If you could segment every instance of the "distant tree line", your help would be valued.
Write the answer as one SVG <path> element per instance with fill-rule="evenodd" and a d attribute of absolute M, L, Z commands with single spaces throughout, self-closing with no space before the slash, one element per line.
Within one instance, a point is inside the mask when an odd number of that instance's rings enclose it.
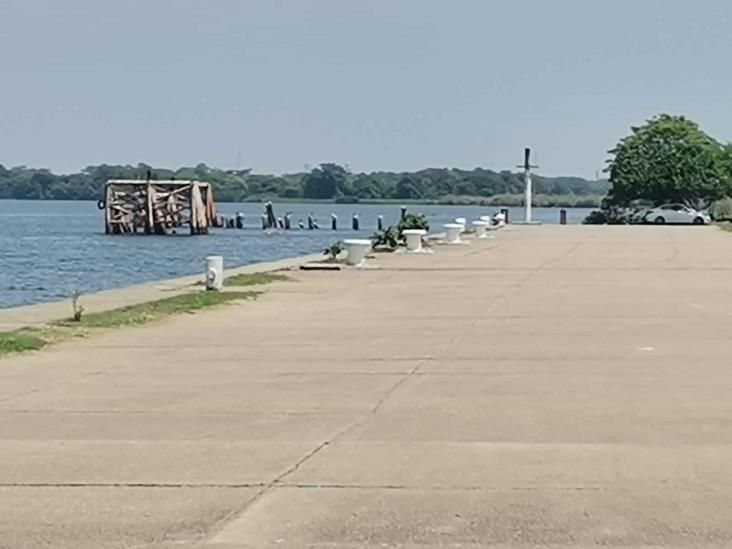
<path fill-rule="evenodd" d="M 214 187 L 216 199 L 221 202 L 234 202 L 282 198 L 287 199 L 311 199 L 345 201 L 394 200 L 419 200 L 454 203 L 481 201 L 491 198 L 501 201 L 520 202 L 524 186 L 522 174 L 508 171 L 497 172 L 480 168 L 472 170 L 433 168 L 412 172 L 379 172 L 354 174 L 337 164 L 328 163 L 319 166 L 309 172 L 278 175 L 255 174 L 248 170 L 222 170 L 202 164 L 173 170 L 156 168 L 141 163 L 136 166 L 105 165 L 90 166 L 78 173 L 59 175 L 45 169 L 35 169 L 22 166 L 7 169 L 0 164 L 0 199 L 95 200 L 102 198 L 104 183 L 111 178 L 146 179 L 149 170 L 153 179 L 193 179 L 209 181 Z M 549 205 L 593 205 L 608 189 L 606 181 L 591 181 L 574 177 L 549 177 L 535 176 L 534 189 L 539 201 Z"/>

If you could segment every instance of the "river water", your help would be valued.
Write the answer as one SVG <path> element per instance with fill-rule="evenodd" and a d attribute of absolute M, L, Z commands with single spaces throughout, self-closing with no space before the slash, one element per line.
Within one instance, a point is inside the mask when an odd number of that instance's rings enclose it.
<path fill-rule="evenodd" d="M 96 208 L 96 202 L 0 200 L 0 308 L 63 299 L 76 289 L 85 293 L 203 272 L 205 256 L 223 254 L 226 268 L 318 252 L 337 240 L 357 236 L 365 239 L 374 232 L 378 215 L 383 215 L 385 225 L 396 223 L 400 213 L 399 205 L 275 204 L 275 212 L 280 217 L 290 210 L 295 223 L 312 213 L 321 225 L 321 230 L 262 231 L 260 217 L 264 205 L 255 203 L 217 205 L 221 214 L 230 215 L 240 212 L 245 214 L 245 230 L 215 229 L 208 236 L 156 236 L 104 235 L 103 213 Z M 434 230 L 458 216 L 472 220 L 497 210 L 491 207 L 413 205 L 409 210 L 426 214 Z M 544 223 L 558 223 L 559 212 L 556 208 L 534 208 L 534 218 Z M 588 214 L 589 209 L 568 209 L 568 223 L 578 223 Z M 361 229 L 357 234 L 350 229 L 352 213 L 359 213 Z M 330 213 L 339 215 L 339 231 L 330 231 Z M 523 211 L 518 207 L 510 212 L 511 219 L 520 219 Z"/>

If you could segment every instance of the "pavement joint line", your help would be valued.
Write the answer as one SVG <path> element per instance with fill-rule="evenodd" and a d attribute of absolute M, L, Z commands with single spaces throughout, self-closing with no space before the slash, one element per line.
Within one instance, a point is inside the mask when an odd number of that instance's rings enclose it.
<path fill-rule="evenodd" d="M 274 490 L 280 489 L 347 490 L 383 490 L 406 491 L 474 491 L 497 492 L 522 491 L 601 491 L 609 489 L 623 490 L 623 487 L 611 487 L 599 485 L 566 485 L 536 486 L 524 485 L 502 486 L 490 486 L 472 485 L 464 486 L 440 485 L 363 484 L 333 483 L 277 483 L 270 486 L 266 482 L 254 483 L 191 483 L 119 482 L 42 482 L 30 483 L 0 483 L 0 489 L 7 488 L 73 488 L 136 488 L 159 489 L 237 489 L 270 488 Z M 238 510 L 233 514 L 242 514 L 246 509 Z M 716 491 L 715 487 L 708 487 L 706 491 Z M 255 502 L 251 501 L 248 505 Z"/>
<path fill-rule="evenodd" d="M 467 486 L 421 485 L 363 484 L 297 483 L 278 484 L 275 488 L 306 489 L 364 490 L 426 491 L 483 491 L 490 492 L 513 491 L 604 491 L 607 487 L 596 485 L 584 486 L 580 485 L 528 486 Z"/>
<path fill-rule="evenodd" d="M 208 539 L 213 539 L 217 533 L 221 531 L 229 521 L 236 516 L 241 517 L 255 504 L 270 491 L 277 487 L 282 480 L 299 469 L 303 464 L 315 456 L 327 447 L 340 436 L 348 431 L 360 422 L 360 419 L 356 419 L 337 432 L 328 439 L 320 443 L 283 472 L 264 486 L 241 508 L 232 511 L 211 526 L 207 534 Z"/>
<path fill-rule="evenodd" d="M 414 374 L 419 366 L 417 366 L 414 371 L 409 372 L 401 377 L 382 397 L 371 409 L 371 415 L 376 414 L 379 410 L 393 393 L 408 380 L 410 376 Z"/>
<path fill-rule="evenodd" d="M 40 390 L 37 386 L 36 388 L 31 389 L 24 392 L 14 394 L 6 396 L 7 397 L 0 398 L 0 403 L 6 402 L 12 400 L 16 398 L 20 398 L 26 396 L 36 393 Z"/>
<path fill-rule="evenodd" d="M 92 377 L 96 377 L 120 366 L 111 366 L 110 368 L 85 374 L 77 378 L 64 380 L 50 386 L 41 388 L 37 387 L 33 389 L 23 392 L 11 395 L 0 399 L 0 403 L 8 402 L 9 401 L 36 393 L 42 389 L 46 390 L 55 390 L 64 386 L 82 382 Z"/>
<path fill-rule="evenodd" d="M 181 411 L 153 409 L 149 410 L 94 410 L 56 409 L 52 410 L 46 409 L 37 409 L 4 410 L 0 409 L 0 414 L 76 414 L 83 415 L 87 414 L 102 415 L 146 415 L 150 414 L 157 415 L 188 417 L 209 416 L 261 416 L 262 413 L 249 410 L 231 410 L 197 411 L 197 410 L 185 412 Z M 329 416 L 333 414 L 315 411 L 275 411 L 266 415 L 273 417 L 288 417 Z M 351 416 L 355 414 L 340 414 L 344 416 Z"/>
<path fill-rule="evenodd" d="M 298 470 L 302 465 L 317 455 L 340 437 L 365 421 L 366 416 L 362 416 L 349 424 L 339 431 L 326 441 L 322 442 L 273 480 L 265 486 L 246 503 L 244 507 L 233 512 L 224 517 L 213 526 L 209 531 L 208 539 L 213 539 L 218 532 L 220 532 L 231 519 L 236 516 L 241 517 L 254 505 L 271 490 L 283 485 L 282 481 L 287 477 Z M 420 361 L 410 372 L 406 374 L 395 384 L 382 397 L 370 411 L 373 416 L 393 392 L 410 377 L 410 375 L 418 370 L 422 362 Z"/>
<path fill-rule="evenodd" d="M 177 483 L 133 482 L 65 482 L 53 483 L 49 482 L 27 483 L 4 483 L 0 482 L 0 489 L 5 488 L 151 488 L 155 489 L 162 488 L 176 489 L 187 488 L 217 488 L 248 489 L 262 487 L 266 485 L 265 483 Z"/>

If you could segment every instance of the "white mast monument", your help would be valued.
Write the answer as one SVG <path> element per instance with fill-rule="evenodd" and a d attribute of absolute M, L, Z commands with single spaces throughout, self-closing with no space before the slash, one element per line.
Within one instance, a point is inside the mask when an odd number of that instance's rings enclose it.
<path fill-rule="evenodd" d="M 524 202 L 525 212 L 524 224 L 533 224 L 532 215 L 532 204 L 533 200 L 532 185 L 532 179 L 531 170 L 534 168 L 538 168 L 539 166 L 531 164 L 530 160 L 531 152 L 531 148 L 525 148 L 524 161 L 524 165 L 516 166 L 519 168 L 523 168 L 524 172 L 525 188 L 525 198 Z"/>

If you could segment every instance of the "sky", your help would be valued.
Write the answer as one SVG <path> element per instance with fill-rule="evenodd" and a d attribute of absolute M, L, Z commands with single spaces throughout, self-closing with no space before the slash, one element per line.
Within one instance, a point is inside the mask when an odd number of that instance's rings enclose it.
<path fill-rule="evenodd" d="M 592 177 L 605 166 L 606 152 L 633 126 L 660 112 L 688 115 L 719 140 L 732 140 L 732 3 L 727 0 L 521 0 L 0 0 L 0 164 L 50 168 L 58 172 L 77 171 L 88 165 L 145 162 L 162 168 L 204 163 L 223 168 L 250 168 L 259 173 L 295 172 L 322 162 L 346 163 L 354 172 L 442 167 L 513 169 L 522 161 L 523 147 L 532 146 L 542 174 Z"/>

